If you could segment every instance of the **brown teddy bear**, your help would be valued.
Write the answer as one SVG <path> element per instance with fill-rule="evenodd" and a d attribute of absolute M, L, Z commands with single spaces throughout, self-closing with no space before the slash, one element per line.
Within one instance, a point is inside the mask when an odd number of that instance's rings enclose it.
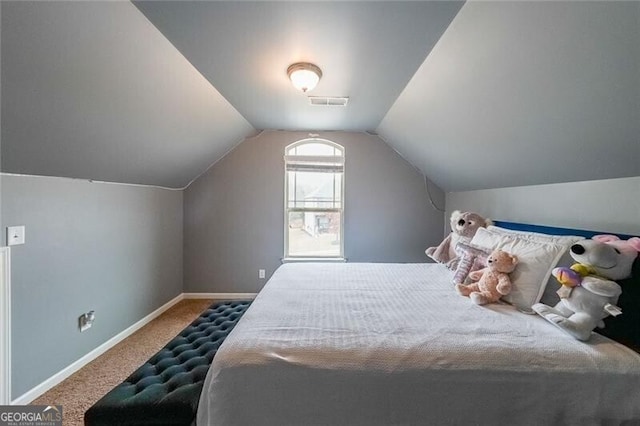
<path fill-rule="evenodd" d="M 457 293 L 463 296 L 469 296 L 474 303 L 481 305 L 498 301 L 501 297 L 510 293 L 511 289 L 511 281 L 508 274 L 514 270 L 518 262 L 517 257 L 499 249 L 495 249 L 487 259 L 487 267 L 483 269 L 471 272 L 468 276 L 473 280 L 478 280 L 466 286 L 461 283 L 457 283 L 455 287 Z"/>
<path fill-rule="evenodd" d="M 450 218 L 450 223 L 452 231 L 437 247 L 430 247 L 425 250 L 426 255 L 439 263 L 445 264 L 450 269 L 454 270 L 458 267 L 459 258 L 456 252 L 456 245 L 460 242 L 469 243 L 475 234 L 478 228 L 489 226 L 493 223 L 490 219 L 486 219 L 474 212 L 462 212 L 454 210 Z"/>

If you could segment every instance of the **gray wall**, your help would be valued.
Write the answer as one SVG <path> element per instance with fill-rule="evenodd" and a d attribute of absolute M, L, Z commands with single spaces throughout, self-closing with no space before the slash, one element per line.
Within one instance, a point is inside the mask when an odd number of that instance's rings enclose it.
<path fill-rule="evenodd" d="M 182 292 L 182 192 L 156 188 L 96 183 L 60 178 L 12 176 L 4 175 L 2 179 L 2 229 L 10 225 L 26 225 L 26 244 L 12 247 L 12 398 L 16 398 L 64 368 Z M 78 329 L 78 316 L 92 309 L 96 311 L 96 322 L 90 330 L 80 333 Z"/>
<path fill-rule="evenodd" d="M 267 279 L 281 263 L 284 248 L 284 149 L 289 144 L 309 137 L 307 132 L 266 131 L 255 137 L 246 140 L 193 183 L 185 190 L 184 239 L 185 292 L 257 292 L 266 281 L 258 279 L 258 268 L 267 269 Z M 320 132 L 319 136 L 345 146 L 345 255 L 350 262 L 425 262 L 424 248 L 439 243 L 442 237 L 443 214 L 430 207 L 422 176 L 379 138 L 365 133 L 333 132 Z M 434 186 L 431 190 L 438 206 L 443 207 L 444 193 Z"/>
<path fill-rule="evenodd" d="M 505 188 L 450 193 L 446 195 L 447 214 L 456 209 L 477 211 L 494 219 L 544 225 L 640 235 L 640 177 L 628 178 Z"/>

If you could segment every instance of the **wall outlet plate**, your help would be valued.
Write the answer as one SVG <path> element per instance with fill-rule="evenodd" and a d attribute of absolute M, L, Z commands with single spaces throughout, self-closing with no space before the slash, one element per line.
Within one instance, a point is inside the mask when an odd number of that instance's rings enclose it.
<path fill-rule="evenodd" d="M 90 311 L 90 312 L 82 314 L 78 319 L 80 331 L 82 332 L 87 330 L 92 327 L 95 318 L 95 314 L 94 311 Z"/>
<path fill-rule="evenodd" d="M 8 246 L 25 244 L 25 226 L 11 226 L 7 228 L 7 244 Z"/>
<path fill-rule="evenodd" d="M 260 279 L 264 279 L 265 277 L 265 269 L 259 269 L 259 277 Z"/>

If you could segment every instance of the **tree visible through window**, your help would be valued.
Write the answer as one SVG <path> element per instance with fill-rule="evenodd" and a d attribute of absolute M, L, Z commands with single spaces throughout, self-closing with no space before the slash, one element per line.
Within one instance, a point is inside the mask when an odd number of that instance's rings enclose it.
<path fill-rule="evenodd" d="M 285 151 L 285 257 L 290 258 L 318 257 L 343 258 L 343 216 L 344 148 L 330 141 L 319 139 L 307 139 L 288 146 Z"/>

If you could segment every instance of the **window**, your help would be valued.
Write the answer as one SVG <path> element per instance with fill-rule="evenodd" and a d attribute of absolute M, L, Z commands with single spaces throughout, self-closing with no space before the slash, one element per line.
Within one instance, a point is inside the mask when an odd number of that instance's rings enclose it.
<path fill-rule="evenodd" d="M 343 226 L 344 148 L 330 141 L 319 139 L 307 139 L 288 146 L 285 151 L 285 258 L 343 258 Z"/>

